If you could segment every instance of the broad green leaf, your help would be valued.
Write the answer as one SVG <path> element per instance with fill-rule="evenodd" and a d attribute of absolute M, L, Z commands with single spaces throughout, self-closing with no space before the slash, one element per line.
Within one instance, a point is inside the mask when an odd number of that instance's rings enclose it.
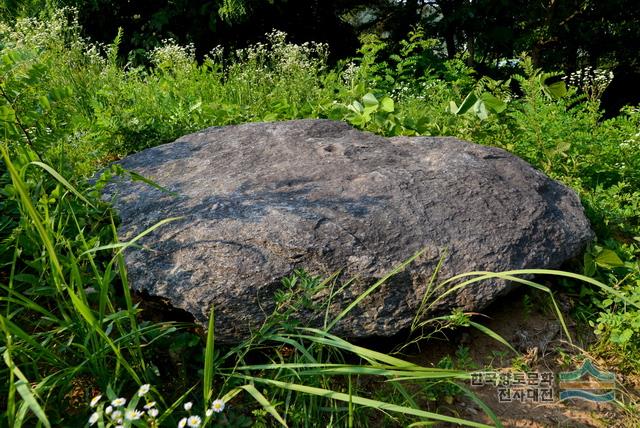
<path fill-rule="evenodd" d="M 587 277 L 591 277 L 594 276 L 597 267 L 593 257 L 589 252 L 585 252 L 583 259 L 584 269 L 584 273 Z"/>
<path fill-rule="evenodd" d="M 362 100 L 365 107 L 374 107 L 378 106 L 379 103 L 375 96 L 371 93 L 368 93 L 363 96 Z"/>
<path fill-rule="evenodd" d="M 454 114 L 459 115 L 464 114 L 473 108 L 476 103 L 478 100 L 478 98 L 474 90 L 467 95 L 467 96 L 459 107 L 454 113 Z"/>
<path fill-rule="evenodd" d="M 492 94 L 488 92 L 481 93 L 481 98 L 488 110 L 494 113 L 499 113 L 503 112 L 506 108 L 506 104 L 501 100 Z"/>
<path fill-rule="evenodd" d="M 612 268 L 624 266 L 624 263 L 615 252 L 609 249 L 603 249 L 595 258 L 595 262 L 598 266 L 611 269 Z"/>
<path fill-rule="evenodd" d="M 381 111 L 388 112 L 390 113 L 394 111 L 394 101 L 389 97 L 385 97 L 381 99 L 380 107 Z"/>
<path fill-rule="evenodd" d="M 480 99 L 478 99 L 478 100 L 473 106 L 473 110 L 475 114 L 479 119 L 484 120 L 488 118 L 488 111 L 484 102 Z"/>
<path fill-rule="evenodd" d="M 558 99 L 564 97 L 567 93 L 566 85 L 564 81 L 560 81 L 547 85 L 545 82 L 544 86 L 544 90 L 550 97 L 554 99 Z"/>
<path fill-rule="evenodd" d="M 361 113 L 364 111 L 364 107 L 363 106 L 360 102 L 356 101 L 353 101 L 351 105 L 348 106 L 351 110 L 357 113 Z"/>

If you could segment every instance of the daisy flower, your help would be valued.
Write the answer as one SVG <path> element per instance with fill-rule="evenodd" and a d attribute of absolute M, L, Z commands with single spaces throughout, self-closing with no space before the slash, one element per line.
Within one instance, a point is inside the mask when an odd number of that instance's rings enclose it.
<path fill-rule="evenodd" d="M 225 405 L 224 401 L 220 399 L 217 399 L 213 401 L 212 406 L 211 408 L 214 412 L 219 413 L 223 411 L 225 407 Z"/>
<path fill-rule="evenodd" d="M 133 410 L 128 410 L 125 415 L 125 417 L 126 419 L 131 421 L 135 420 L 139 420 L 140 418 L 143 414 L 144 413 L 135 409 L 131 409 Z"/>
<path fill-rule="evenodd" d="M 196 428 L 200 427 L 201 423 L 201 418 L 198 416 L 192 415 L 194 416 L 190 416 L 187 421 L 188 426 L 192 428 Z"/>

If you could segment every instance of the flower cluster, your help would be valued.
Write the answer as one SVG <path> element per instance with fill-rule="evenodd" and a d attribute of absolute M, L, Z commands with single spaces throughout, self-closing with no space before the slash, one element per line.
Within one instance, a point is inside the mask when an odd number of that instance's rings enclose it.
<path fill-rule="evenodd" d="M 199 415 L 195 415 L 191 414 L 191 410 L 193 405 L 192 402 L 186 402 L 183 407 L 188 413 L 189 411 L 189 416 L 181 419 L 178 424 L 178 428 L 197 428 L 201 427 L 202 419 Z M 207 420 L 215 413 L 219 413 L 223 411 L 225 406 L 224 400 L 219 399 L 215 399 L 212 405 L 209 409 L 206 409 L 205 413 Z"/>
<path fill-rule="evenodd" d="M 155 401 L 151 401 L 148 395 L 151 389 L 150 384 L 145 384 L 140 387 L 135 395 L 128 402 L 126 398 L 121 397 L 115 398 L 110 401 L 103 401 L 102 395 L 98 395 L 91 400 L 90 407 L 95 410 L 91 415 L 88 421 L 89 426 L 95 425 L 98 422 L 108 427 L 121 428 L 132 426 L 145 426 L 154 427 L 158 426 L 157 418 L 159 414 Z M 184 410 L 188 412 L 188 416 L 182 418 L 178 423 L 178 428 L 201 428 L 216 413 L 222 412 L 225 407 L 225 402 L 221 399 L 215 399 L 212 404 L 211 407 L 205 410 L 205 415 L 204 420 L 200 415 L 192 414 L 193 402 L 186 402 L 183 406 Z M 136 408 L 142 398 L 146 402 L 141 409 Z"/>
<path fill-rule="evenodd" d="M 154 48 L 149 55 L 151 62 L 160 69 L 166 72 L 170 72 L 177 75 L 190 73 L 197 68 L 197 63 L 195 53 L 195 47 L 192 43 L 184 46 L 179 45 L 173 39 L 167 39 L 162 41 L 162 46 Z"/>
<path fill-rule="evenodd" d="M 600 99 L 606 89 L 612 81 L 614 77 L 613 72 L 587 66 L 567 76 L 563 77 L 564 81 L 571 86 L 579 88 L 584 92 L 591 101 L 595 101 Z"/>
<path fill-rule="evenodd" d="M 250 64 L 258 68 L 264 68 L 265 71 L 272 70 L 281 75 L 289 76 L 296 73 L 316 73 L 325 68 L 328 55 L 328 45 L 323 43 L 307 42 L 300 44 L 290 43 L 286 41 L 287 34 L 281 31 L 274 30 L 266 35 L 267 43 L 257 43 L 246 48 L 235 50 L 236 62 L 237 66 L 243 67 Z"/>
<path fill-rule="evenodd" d="M 88 421 L 89 426 L 96 424 L 99 421 L 115 428 L 123 428 L 130 425 L 134 421 L 146 420 L 149 425 L 155 425 L 154 422 L 159 413 L 155 402 L 147 400 L 142 410 L 137 409 L 136 406 L 141 398 L 146 398 L 150 390 L 150 384 L 143 384 L 138 390 L 137 394 L 129 401 L 129 405 L 127 407 L 127 399 L 123 397 L 119 397 L 105 402 L 102 401 L 102 395 L 98 395 L 91 400 L 90 407 L 96 410 L 91 415 Z"/>
<path fill-rule="evenodd" d="M 360 71 L 360 67 L 351 60 L 346 66 L 342 73 L 342 78 L 345 84 L 353 88 L 356 84 Z"/>

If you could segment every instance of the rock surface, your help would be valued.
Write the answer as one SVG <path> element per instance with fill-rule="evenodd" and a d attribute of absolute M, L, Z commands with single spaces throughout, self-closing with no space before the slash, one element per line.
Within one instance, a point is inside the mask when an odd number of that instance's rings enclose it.
<path fill-rule="evenodd" d="M 139 241 L 145 248 L 127 249 L 126 258 L 130 282 L 135 290 L 168 300 L 173 305 L 191 313 L 205 327 L 211 306 L 215 305 L 216 339 L 231 343 L 247 336 L 273 308 L 273 293 L 281 286 L 280 279 L 299 267 L 313 274 L 327 276 L 342 269 L 342 279 L 359 278 L 334 298 L 330 313 L 337 314 L 373 282 L 423 248 L 423 255 L 367 298 L 331 331 L 346 338 L 392 335 L 411 324 L 431 276 L 443 253 L 445 257 L 438 281 L 472 270 L 499 271 L 526 268 L 555 268 L 578 254 L 593 235 L 579 200 L 572 190 L 550 179 L 520 159 L 500 149 L 471 144 L 453 138 L 401 137 L 388 139 L 355 130 L 343 123 L 323 120 L 300 120 L 276 123 L 257 123 L 208 129 L 124 158 L 119 164 L 150 179 L 178 195 L 169 194 L 141 182 L 118 178 L 106 187 L 104 196 L 112 201 L 122 220 L 119 232 L 121 240 L 129 240 L 166 217 L 183 217 L 160 227 Z M 469 310 L 481 310 L 509 287 L 502 281 L 487 281 L 449 294 L 434 307 L 440 311 L 459 307 Z M 303 323 L 319 326 L 325 314 L 309 313 L 301 315 Z"/>

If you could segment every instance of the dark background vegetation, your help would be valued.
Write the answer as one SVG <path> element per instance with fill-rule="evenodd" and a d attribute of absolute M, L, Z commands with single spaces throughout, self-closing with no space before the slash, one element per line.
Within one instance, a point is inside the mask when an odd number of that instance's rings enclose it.
<path fill-rule="evenodd" d="M 52 7 L 72 6 L 78 9 L 80 23 L 89 38 L 106 43 L 113 41 L 120 26 L 125 31 L 121 51 L 133 63 L 144 61 L 144 52 L 170 38 L 182 44 L 193 43 L 200 57 L 218 45 L 241 47 L 260 40 L 272 29 L 284 30 L 293 42 L 315 41 L 328 43 L 332 62 L 354 55 L 359 45 L 358 38 L 367 33 L 374 33 L 391 42 L 402 40 L 413 27 L 421 26 L 426 36 L 442 40 L 444 57 L 463 56 L 467 64 L 481 73 L 500 79 L 508 70 L 498 70 L 499 60 L 527 53 L 538 67 L 569 73 L 586 66 L 598 67 L 614 71 L 615 78 L 603 99 L 603 106 L 609 116 L 617 113 L 620 106 L 640 102 L 640 65 L 637 51 L 640 40 L 640 2 L 633 0 L 547 0 L 536 2 L 521 0 L 216 0 L 28 0 L 5 0 L 1 12 L 4 16 L 33 15 Z"/>

